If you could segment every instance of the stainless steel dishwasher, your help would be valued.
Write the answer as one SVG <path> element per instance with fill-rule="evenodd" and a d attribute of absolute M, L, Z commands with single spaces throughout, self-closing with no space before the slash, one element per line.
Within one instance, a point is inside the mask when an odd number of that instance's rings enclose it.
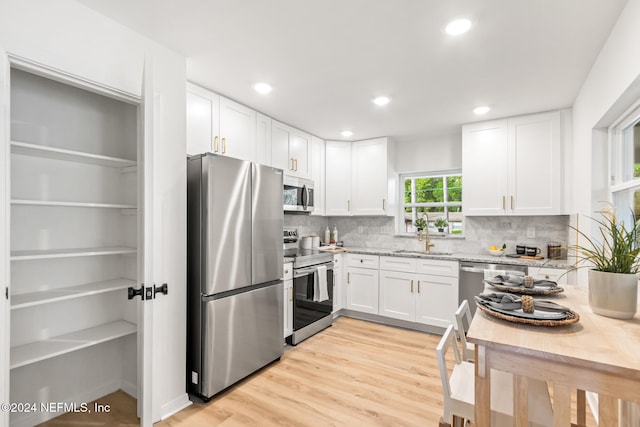
<path fill-rule="evenodd" d="M 483 280 L 500 274 L 519 275 L 527 275 L 528 267 L 520 265 L 500 264 L 461 261 L 459 269 L 459 305 L 464 299 L 468 300 L 469 305 L 472 315 L 475 313 L 476 307 L 474 296 L 483 292 L 485 286 Z"/>

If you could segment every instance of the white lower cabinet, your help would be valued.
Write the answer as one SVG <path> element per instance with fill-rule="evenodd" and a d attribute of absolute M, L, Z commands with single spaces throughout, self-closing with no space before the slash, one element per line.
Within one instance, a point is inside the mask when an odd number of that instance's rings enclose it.
<path fill-rule="evenodd" d="M 284 263 L 284 285 L 283 290 L 284 311 L 283 315 L 284 323 L 283 321 L 284 329 L 284 338 L 286 338 L 292 334 L 293 330 L 293 263 Z"/>
<path fill-rule="evenodd" d="M 457 261 L 387 257 L 380 257 L 381 268 L 394 268 L 402 271 L 379 270 L 380 285 L 379 315 L 406 321 L 441 327 L 448 326 L 457 307 L 458 301 L 458 288 Z M 445 275 L 420 273 L 426 271 L 433 271 Z"/>
<path fill-rule="evenodd" d="M 567 270 L 559 268 L 537 267 L 532 267 L 530 266 L 528 270 L 529 274 L 534 277 L 534 280 L 548 280 L 553 281 L 559 284 L 567 284 Z"/>
<path fill-rule="evenodd" d="M 350 310 L 372 314 L 378 314 L 379 286 L 379 277 L 378 273 L 379 261 L 379 256 L 355 254 L 347 254 L 347 270 L 346 293 L 346 308 Z"/>

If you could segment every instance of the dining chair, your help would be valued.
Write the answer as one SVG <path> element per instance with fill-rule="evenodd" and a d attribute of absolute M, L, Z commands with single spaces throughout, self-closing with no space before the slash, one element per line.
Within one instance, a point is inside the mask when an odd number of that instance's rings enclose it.
<path fill-rule="evenodd" d="M 472 344 L 467 342 L 466 335 L 471 323 L 472 319 L 470 308 L 467 300 L 463 300 L 459 307 L 457 309 L 454 318 L 455 318 L 454 327 L 457 337 L 461 344 L 462 350 L 462 355 L 461 353 L 462 360 L 466 361 L 473 362 L 475 358 L 475 346 Z"/>
<path fill-rule="evenodd" d="M 440 422 L 440 427 L 449 426 L 464 425 L 464 420 L 474 421 L 475 383 L 475 377 L 474 364 L 462 360 L 456 343 L 453 325 L 449 325 L 436 349 L 443 390 L 444 402 L 443 416 Z M 491 397 L 492 427 L 513 426 L 513 374 L 495 370 L 491 370 Z M 528 382 L 529 426 L 544 427 L 553 425 L 553 418 L 549 393 L 545 382 Z M 455 363 L 450 375 L 447 367 L 446 356 L 451 347 L 453 351 Z"/>

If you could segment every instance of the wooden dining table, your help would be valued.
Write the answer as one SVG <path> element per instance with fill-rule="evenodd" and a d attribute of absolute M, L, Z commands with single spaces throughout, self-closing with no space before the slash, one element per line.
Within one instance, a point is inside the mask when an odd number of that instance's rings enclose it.
<path fill-rule="evenodd" d="M 619 401 L 640 402 L 640 309 L 632 320 L 619 320 L 593 314 L 588 303 L 588 291 L 585 285 L 563 285 L 565 292 L 552 297 L 535 297 L 554 301 L 579 314 L 580 319 L 577 323 L 561 326 L 538 326 L 516 323 L 496 318 L 477 309 L 467 334 L 467 340 L 476 345 L 475 381 L 475 424 L 480 427 L 490 427 L 490 379 L 491 369 L 514 373 L 514 426 L 528 426 L 527 381 L 531 379 L 542 380 L 552 385 L 554 426 L 571 426 L 571 390 L 585 390 L 598 394 L 598 415 L 600 427 L 639 425 L 619 415 Z M 578 415 L 578 424 L 584 423 L 584 418 Z"/>

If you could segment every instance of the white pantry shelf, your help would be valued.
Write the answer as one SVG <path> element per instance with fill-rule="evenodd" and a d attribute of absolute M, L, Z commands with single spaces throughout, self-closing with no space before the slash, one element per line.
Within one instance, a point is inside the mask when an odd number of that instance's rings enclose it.
<path fill-rule="evenodd" d="M 10 351 L 10 370 L 34 363 L 105 342 L 136 333 L 138 329 L 136 325 L 123 320 L 119 320 L 113 322 L 43 340 L 11 348 Z"/>
<path fill-rule="evenodd" d="M 25 293 L 11 296 L 11 310 L 30 307 L 59 301 L 88 296 L 125 289 L 131 286 L 135 286 L 137 282 L 127 279 L 116 279 L 104 281 L 95 282 L 55 289 Z"/>
<path fill-rule="evenodd" d="M 103 203 L 81 202 L 52 201 L 40 200 L 14 199 L 10 201 L 12 205 L 24 205 L 43 206 L 66 207 L 75 207 L 98 208 L 134 209 L 138 208 L 134 205 L 126 204 Z"/>
<path fill-rule="evenodd" d="M 138 251 L 134 248 L 126 247 L 101 247 L 97 248 L 79 248 L 67 249 L 45 250 L 33 250 L 11 251 L 10 261 L 22 261 L 42 259 L 67 258 L 73 257 L 98 256 L 128 254 L 134 254 Z"/>
<path fill-rule="evenodd" d="M 78 151 L 64 149 L 16 141 L 11 141 L 11 153 L 29 156 L 80 163 L 119 168 L 135 166 L 137 162 L 133 160 L 100 155 Z"/>

